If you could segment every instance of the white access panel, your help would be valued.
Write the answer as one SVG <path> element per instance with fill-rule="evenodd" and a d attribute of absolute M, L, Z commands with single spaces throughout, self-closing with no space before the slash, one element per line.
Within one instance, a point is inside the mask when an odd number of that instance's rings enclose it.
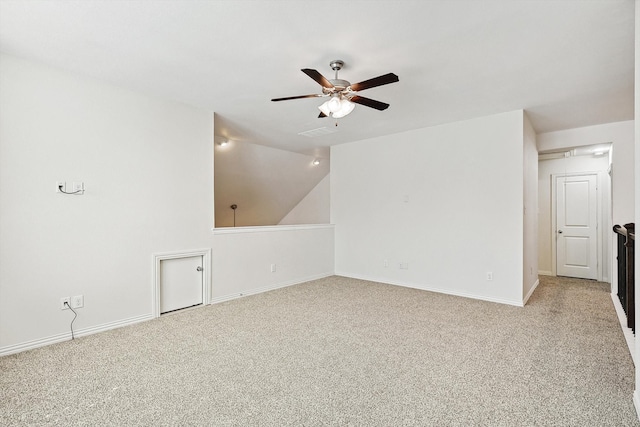
<path fill-rule="evenodd" d="M 203 256 L 191 256 L 176 258 L 164 259 L 160 261 L 160 313 L 164 313 L 201 304 L 203 303 Z"/>

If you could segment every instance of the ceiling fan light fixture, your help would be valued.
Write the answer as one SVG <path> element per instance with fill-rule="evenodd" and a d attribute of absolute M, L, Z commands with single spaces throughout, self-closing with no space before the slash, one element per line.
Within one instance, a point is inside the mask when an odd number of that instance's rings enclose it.
<path fill-rule="evenodd" d="M 341 118 L 347 115 L 352 112 L 355 107 L 355 103 L 352 102 L 345 98 L 340 99 L 339 97 L 333 97 L 318 107 L 321 112 L 326 116 L 336 118 Z"/>
<path fill-rule="evenodd" d="M 331 112 L 329 108 L 328 107 L 328 102 L 330 101 L 327 101 L 318 107 L 321 112 L 326 116 L 328 117 L 331 116 Z"/>
<path fill-rule="evenodd" d="M 352 102 L 346 99 L 342 99 L 341 102 L 341 106 L 340 110 L 333 113 L 332 116 L 334 118 L 341 118 L 351 113 L 355 107 L 355 103 Z"/>
<path fill-rule="evenodd" d="M 342 104 L 342 102 L 339 96 L 332 96 L 330 100 L 326 103 L 328 108 L 330 112 L 335 113 L 341 110 Z"/>

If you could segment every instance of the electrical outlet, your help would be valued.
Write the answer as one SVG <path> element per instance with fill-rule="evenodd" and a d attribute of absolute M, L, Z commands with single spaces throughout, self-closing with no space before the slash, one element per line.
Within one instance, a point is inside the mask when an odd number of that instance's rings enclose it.
<path fill-rule="evenodd" d="M 270 271 L 273 272 L 271 273 L 276 272 L 276 264 L 271 264 L 270 269 Z"/>
<path fill-rule="evenodd" d="M 487 272 L 486 275 L 486 280 L 488 281 L 492 281 L 493 279 L 493 273 L 491 272 Z"/>
<path fill-rule="evenodd" d="M 84 295 L 76 295 L 78 296 L 73 296 L 71 299 L 71 307 L 74 308 L 82 308 L 84 303 L 83 296 Z"/>
<path fill-rule="evenodd" d="M 400 262 L 399 264 L 399 268 L 401 269 L 405 269 L 405 270 L 409 268 L 407 262 Z"/>
<path fill-rule="evenodd" d="M 72 192 L 78 194 L 83 194 L 84 192 L 84 183 L 82 182 L 73 182 L 73 187 Z"/>
<path fill-rule="evenodd" d="M 389 263 L 387 259 L 385 259 L 384 262 L 384 264 L 383 264 L 385 268 L 388 268 L 389 267 Z"/>
<path fill-rule="evenodd" d="M 56 181 L 56 192 L 58 193 L 65 192 L 66 190 L 66 182 L 64 181 Z"/>
<path fill-rule="evenodd" d="M 60 298 L 60 306 L 61 310 L 68 310 L 71 303 L 71 301 L 70 297 L 64 297 Z M 65 304 L 66 302 L 67 304 Z M 68 303 L 69 305 L 67 305 Z"/>

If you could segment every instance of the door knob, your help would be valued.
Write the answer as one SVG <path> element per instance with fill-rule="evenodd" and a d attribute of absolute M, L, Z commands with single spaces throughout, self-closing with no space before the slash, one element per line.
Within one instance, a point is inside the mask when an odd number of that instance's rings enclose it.
<path fill-rule="evenodd" d="M 203 271 L 203 268 L 200 266 L 199 266 L 195 269 L 199 272 Z"/>
<path fill-rule="evenodd" d="M 564 232 L 562 230 L 558 230 L 558 233 L 561 234 Z"/>

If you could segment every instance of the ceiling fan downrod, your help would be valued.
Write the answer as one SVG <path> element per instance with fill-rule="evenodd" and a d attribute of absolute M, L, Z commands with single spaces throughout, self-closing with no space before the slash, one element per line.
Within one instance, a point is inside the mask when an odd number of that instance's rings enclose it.
<path fill-rule="evenodd" d="M 335 80 L 338 80 L 338 72 L 344 65 L 344 61 L 340 60 L 335 60 L 331 61 L 329 65 L 330 65 L 331 69 L 335 71 Z"/>
<path fill-rule="evenodd" d="M 350 82 L 338 78 L 338 72 L 342 69 L 344 65 L 344 61 L 340 60 L 334 60 L 329 63 L 331 69 L 335 71 L 335 78 L 329 81 L 334 87 L 326 89 L 325 93 L 338 93 L 342 94 L 342 92 L 350 86 Z"/>

